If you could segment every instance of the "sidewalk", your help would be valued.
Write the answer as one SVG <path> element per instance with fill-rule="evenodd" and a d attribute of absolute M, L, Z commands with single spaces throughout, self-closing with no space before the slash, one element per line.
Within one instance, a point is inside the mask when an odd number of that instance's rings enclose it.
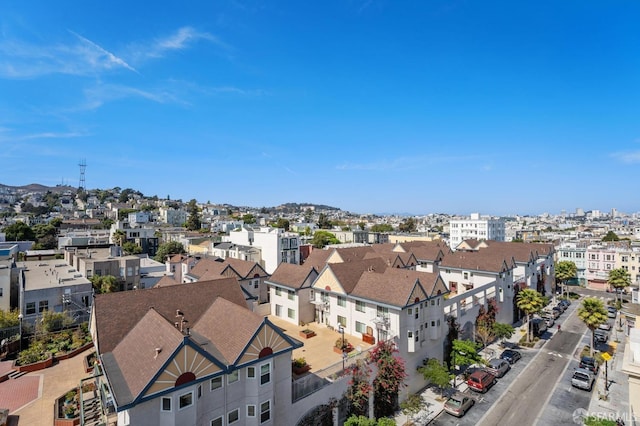
<path fill-rule="evenodd" d="M 607 362 L 608 390 L 605 388 L 605 365 L 602 365 L 599 373 L 588 410 L 588 415 L 615 420 L 619 418 L 625 419 L 629 412 L 629 394 L 628 375 L 621 371 L 626 337 L 622 333 L 619 344 L 618 342 L 612 360 Z M 615 332 L 611 336 L 615 336 Z"/>

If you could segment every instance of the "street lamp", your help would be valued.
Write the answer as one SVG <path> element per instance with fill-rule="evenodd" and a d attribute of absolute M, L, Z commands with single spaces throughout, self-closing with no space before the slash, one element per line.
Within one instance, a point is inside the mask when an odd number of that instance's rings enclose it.
<path fill-rule="evenodd" d="M 341 334 L 342 340 L 341 348 L 342 350 L 342 369 L 344 372 L 345 366 L 345 360 L 346 356 L 345 345 L 345 330 L 344 328 L 340 323 L 339 328 L 339 333 Z"/>
<path fill-rule="evenodd" d="M 22 343 L 22 331 L 23 315 L 21 312 L 18 316 L 19 322 L 19 351 L 21 351 Z"/>

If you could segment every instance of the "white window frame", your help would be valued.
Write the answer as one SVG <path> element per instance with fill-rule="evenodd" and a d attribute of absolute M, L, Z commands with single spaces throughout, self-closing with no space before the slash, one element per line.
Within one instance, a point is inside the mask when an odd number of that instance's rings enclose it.
<path fill-rule="evenodd" d="M 366 302 L 365 302 L 357 300 L 355 302 L 355 310 L 358 312 L 365 312 L 366 310 Z M 361 309 L 358 308 L 361 307 Z"/>
<path fill-rule="evenodd" d="M 238 382 L 239 380 L 239 370 L 236 369 L 227 375 L 227 385 Z"/>
<path fill-rule="evenodd" d="M 247 379 L 251 379 L 252 380 L 256 378 L 256 370 L 255 366 L 251 366 L 247 367 Z M 250 371 L 252 371 L 252 375 L 251 376 Z"/>
<path fill-rule="evenodd" d="M 260 385 L 262 386 L 271 383 L 272 378 L 271 380 L 272 369 L 271 362 L 267 362 L 269 363 L 261 364 L 260 367 Z M 267 373 L 263 373 L 262 368 L 266 366 L 268 368 L 268 372 Z M 263 383 L 263 376 L 265 376 L 268 375 L 269 377 L 267 381 Z"/>
<path fill-rule="evenodd" d="M 249 419 L 250 418 L 256 417 L 256 405 L 250 404 L 247 405 L 247 410 L 246 415 Z M 253 409 L 253 413 L 250 412 L 251 407 Z"/>
<path fill-rule="evenodd" d="M 232 410 L 227 413 L 227 424 L 234 424 L 238 422 L 239 420 L 239 409 L 237 408 L 233 410 Z M 230 419 L 230 415 L 232 414 L 235 413 L 237 417 L 236 420 L 232 421 Z"/>
<path fill-rule="evenodd" d="M 214 391 L 218 389 L 220 389 L 224 387 L 224 383 L 223 376 L 217 376 L 219 377 L 215 377 L 210 380 L 210 391 Z M 214 388 L 213 386 L 214 380 L 217 382 L 219 381 L 219 386 L 218 386 Z"/>
<path fill-rule="evenodd" d="M 214 422 L 220 420 L 220 425 L 224 425 L 224 420 L 223 416 L 218 416 L 220 417 L 215 418 L 210 421 L 210 426 L 213 426 Z"/>
<path fill-rule="evenodd" d="M 164 412 L 172 412 L 173 410 L 173 402 L 171 397 L 162 397 L 161 400 L 161 411 Z M 164 401 L 167 400 L 169 401 L 169 408 L 167 411 L 164 407 Z"/>
<path fill-rule="evenodd" d="M 183 394 L 179 395 L 178 402 L 179 400 L 178 410 L 183 410 L 193 406 L 195 404 L 194 395 L 193 391 L 190 391 Z M 188 405 L 182 406 L 181 407 L 182 401 L 182 397 L 189 395 L 190 395 L 191 399 L 191 401 Z"/>
<path fill-rule="evenodd" d="M 260 424 L 265 423 L 271 420 L 271 413 L 272 407 L 271 400 L 267 400 L 260 403 L 260 408 L 259 406 L 260 414 Z M 264 412 L 267 412 L 269 416 L 267 419 L 263 420 L 262 417 L 263 414 L 262 407 L 264 404 L 268 404 L 268 409 Z"/>

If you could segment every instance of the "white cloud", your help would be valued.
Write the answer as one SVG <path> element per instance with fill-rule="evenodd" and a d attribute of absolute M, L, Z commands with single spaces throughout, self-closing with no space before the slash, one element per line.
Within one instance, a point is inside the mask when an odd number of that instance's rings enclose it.
<path fill-rule="evenodd" d="M 104 103 L 121 99 L 132 98 L 142 98 L 153 102 L 162 104 L 169 103 L 187 104 L 172 93 L 164 90 L 150 91 L 143 90 L 129 86 L 104 84 L 85 90 L 85 96 L 88 102 L 78 109 L 87 110 L 97 109 L 102 106 Z"/>
<path fill-rule="evenodd" d="M 88 134 L 79 132 L 68 132 L 64 133 L 48 132 L 44 132 L 40 133 L 30 134 L 19 137 L 19 139 L 23 140 L 36 139 L 61 139 L 81 137 L 88 136 Z"/>
<path fill-rule="evenodd" d="M 172 34 L 166 37 L 156 39 L 148 45 L 140 44 L 136 44 L 131 47 L 133 56 L 140 59 L 149 58 L 157 58 L 164 57 L 168 52 L 183 50 L 189 47 L 199 41 L 204 40 L 229 50 L 230 46 L 223 42 L 217 37 L 207 32 L 203 32 L 189 26 L 186 26 L 179 29 Z"/>
<path fill-rule="evenodd" d="M 640 151 L 628 151 L 624 152 L 611 153 L 611 157 L 621 162 L 628 164 L 633 164 L 640 163 Z"/>
<path fill-rule="evenodd" d="M 132 67 L 123 60 L 90 40 L 70 30 L 68 31 L 75 36 L 90 48 L 83 52 L 86 61 L 97 67 L 102 66 L 108 69 L 115 67 L 123 67 L 129 70 L 137 73 L 137 70 Z"/>

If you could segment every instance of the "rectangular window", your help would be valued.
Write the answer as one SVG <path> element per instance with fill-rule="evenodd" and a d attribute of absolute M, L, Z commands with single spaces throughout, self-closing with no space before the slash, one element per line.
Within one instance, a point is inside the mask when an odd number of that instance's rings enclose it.
<path fill-rule="evenodd" d="M 275 309 L 276 307 L 275 314 L 276 316 L 281 317 L 282 315 L 282 306 L 277 304 L 276 303 Z"/>
<path fill-rule="evenodd" d="M 247 367 L 247 378 L 253 379 L 254 377 L 255 379 L 255 367 L 251 366 L 249 367 Z"/>
<path fill-rule="evenodd" d="M 233 372 L 229 373 L 229 375 L 227 377 L 227 383 L 230 384 L 238 381 L 239 377 L 239 373 L 238 375 L 239 370 L 234 370 Z"/>
<path fill-rule="evenodd" d="M 26 315 L 36 314 L 36 309 L 35 302 L 30 302 L 26 304 Z"/>
<path fill-rule="evenodd" d="M 315 293 L 313 289 L 311 289 L 309 295 L 309 300 L 313 301 L 314 299 L 315 301 Z"/>
<path fill-rule="evenodd" d="M 210 382 L 210 390 L 212 391 L 221 388 L 223 385 L 222 376 L 217 377 L 213 378 L 212 378 Z"/>
<path fill-rule="evenodd" d="M 412 308 L 408 308 L 407 312 L 410 317 L 412 314 Z"/>
<path fill-rule="evenodd" d="M 270 420 L 270 401 L 266 401 L 260 404 L 260 415 L 261 413 L 260 419 L 261 424 Z"/>
<path fill-rule="evenodd" d="M 202 385 L 199 385 L 197 389 L 197 397 L 200 398 L 201 398 L 202 394 Z"/>
<path fill-rule="evenodd" d="M 258 289 L 259 287 L 260 280 L 258 279 L 254 279 L 253 281 L 253 285 L 254 289 Z"/>
<path fill-rule="evenodd" d="M 409 330 L 407 333 L 407 337 L 410 339 L 414 338 L 413 337 L 413 332 Z"/>
<path fill-rule="evenodd" d="M 337 318 L 337 323 L 343 327 L 346 327 L 346 317 L 338 315 Z"/>
<path fill-rule="evenodd" d="M 288 299 L 290 300 L 294 300 L 295 298 L 295 292 L 292 290 L 288 290 Z"/>
<path fill-rule="evenodd" d="M 288 318 L 293 319 L 295 319 L 295 310 L 290 308 L 288 308 Z"/>
<path fill-rule="evenodd" d="M 218 418 L 211 420 L 210 425 L 211 426 L 223 426 L 223 419 L 222 417 L 218 417 Z"/>
<path fill-rule="evenodd" d="M 131 267 L 127 267 L 127 276 L 129 277 L 133 276 L 133 268 Z"/>
<path fill-rule="evenodd" d="M 119 268 L 120 272 L 120 277 L 125 278 L 125 267 L 121 267 Z"/>
<path fill-rule="evenodd" d="M 237 409 L 234 410 L 228 413 L 228 419 L 227 423 L 230 424 L 232 424 L 238 421 L 239 419 L 239 410 Z"/>
<path fill-rule="evenodd" d="M 377 315 L 378 317 L 387 318 L 389 317 L 389 312 L 388 308 L 380 306 L 377 306 Z"/>
<path fill-rule="evenodd" d="M 358 321 L 356 321 L 355 327 L 357 332 L 364 334 L 366 333 L 366 326 L 365 324 Z"/>
<path fill-rule="evenodd" d="M 355 306 L 356 311 L 361 312 L 365 312 L 365 302 L 357 300 L 356 299 Z"/>
<path fill-rule="evenodd" d="M 276 296 L 281 296 L 282 292 L 281 288 L 277 287 L 275 287 L 275 292 Z"/>
<path fill-rule="evenodd" d="M 171 403 L 172 401 L 170 397 L 162 397 L 161 402 L 161 407 L 162 411 L 171 411 Z"/>
<path fill-rule="evenodd" d="M 414 334 L 414 338 L 415 342 L 418 342 L 419 338 L 419 332 L 417 329 Z"/>
<path fill-rule="evenodd" d="M 254 405 L 247 405 L 247 417 L 255 417 L 256 415 L 256 406 Z"/>
<path fill-rule="evenodd" d="M 342 307 L 346 307 L 346 297 L 342 296 L 337 296 L 337 302 L 338 306 Z"/>
<path fill-rule="evenodd" d="M 179 408 L 181 409 L 186 408 L 192 405 L 193 403 L 193 394 L 194 393 L 191 392 L 184 394 L 179 397 Z"/>
<path fill-rule="evenodd" d="M 41 313 L 46 310 L 48 310 L 48 300 L 42 300 L 44 301 L 39 301 L 39 312 Z"/>
<path fill-rule="evenodd" d="M 260 380 L 260 384 L 262 385 L 266 384 L 270 382 L 270 370 L 271 364 L 268 363 L 266 364 L 261 365 L 260 370 L 260 375 L 261 373 Z"/>

